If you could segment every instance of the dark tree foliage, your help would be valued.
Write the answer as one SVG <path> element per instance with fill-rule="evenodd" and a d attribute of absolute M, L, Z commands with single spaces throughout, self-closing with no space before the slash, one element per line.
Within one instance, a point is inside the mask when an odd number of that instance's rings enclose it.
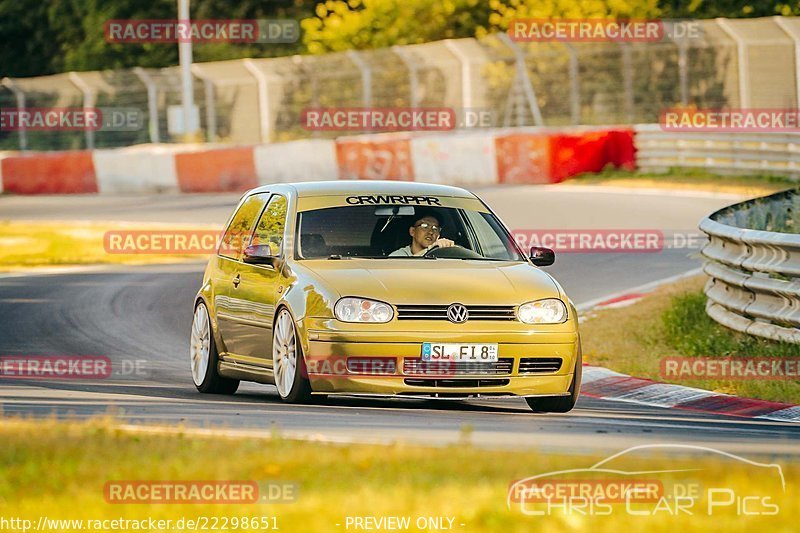
<path fill-rule="evenodd" d="M 107 43 L 104 34 L 104 22 L 114 19 L 177 19 L 177 0 L 16 0 L 0 0 L 0 76 L 22 77 L 70 71 L 100 70 L 133 67 L 163 67 L 177 64 L 178 58 L 177 44 L 171 43 L 127 44 Z M 193 19 L 253 19 L 290 18 L 299 20 L 313 15 L 316 2 L 297 0 L 191 0 L 191 15 Z M 245 57 L 268 57 L 300 53 L 302 44 L 198 44 L 193 47 L 194 60 L 201 61 L 231 59 Z"/>

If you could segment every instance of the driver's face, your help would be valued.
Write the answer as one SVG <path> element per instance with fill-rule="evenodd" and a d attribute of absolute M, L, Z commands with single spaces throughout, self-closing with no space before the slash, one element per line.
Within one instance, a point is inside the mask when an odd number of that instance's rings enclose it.
<path fill-rule="evenodd" d="M 419 248 L 425 248 L 433 244 L 440 236 L 440 229 L 438 219 L 428 216 L 416 221 L 414 225 L 409 230 L 412 240 L 417 246 Z"/>

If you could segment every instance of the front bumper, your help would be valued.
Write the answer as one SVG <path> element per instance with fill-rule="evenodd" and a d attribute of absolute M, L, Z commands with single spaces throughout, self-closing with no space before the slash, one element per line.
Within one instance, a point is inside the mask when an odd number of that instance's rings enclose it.
<path fill-rule="evenodd" d="M 563 324 L 534 329 L 516 325 L 504 325 L 493 330 L 465 331 L 463 327 L 438 323 L 433 325 L 419 323 L 419 331 L 391 331 L 363 328 L 348 330 L 318 327 L 334 321 L 312 321 L 302 337 L 308 375 L 313 392 L 328 393 L 454 397 L 483 396 L 555 396 L 568 394 L 579 352 L 578 335 L 571 324 Z M 444 365 L 420 372 L 414 365 L 419 362 L 423 342 L 462 343 L 498 343 L 498 360 L 508 363 L 499 371 L 486 372 L 479 364 L 458 369 Z M 531 361 L 541 361 L 559 359 L 561 363 L 557 370 L 530 372 Z M 381 364 L 352 369 L 348 360 L 364 360 L 378 357 Z"/>

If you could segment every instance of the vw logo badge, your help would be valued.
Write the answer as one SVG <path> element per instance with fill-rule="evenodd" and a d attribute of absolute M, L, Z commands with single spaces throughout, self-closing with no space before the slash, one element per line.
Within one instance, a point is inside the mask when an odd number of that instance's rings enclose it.
<path fill-rule="evenodd" d="M 465 323 L 468 319 L 468 311 L 466 307 L 461 304 L 455 303 L 448 306 L 447 311 L 447 316 L 448 320 L 454 323 Z"/>

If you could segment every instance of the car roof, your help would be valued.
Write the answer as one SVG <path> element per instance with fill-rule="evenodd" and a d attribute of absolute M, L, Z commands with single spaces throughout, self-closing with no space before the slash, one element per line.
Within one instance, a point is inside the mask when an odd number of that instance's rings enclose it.
<path fill-rule="evenodd" d="M 262 186 L 252 190 L 248 194 L 264 192 L 292 192 L 300 197 L 329 196 L 368 194 L 426 195 L 471 198 L 475 198 L 474 194 L 464 189 L 457 187 L 429 183 L 371 180 L 341 180 L 339 181 L 326 181 L 283 183 Z"/>

